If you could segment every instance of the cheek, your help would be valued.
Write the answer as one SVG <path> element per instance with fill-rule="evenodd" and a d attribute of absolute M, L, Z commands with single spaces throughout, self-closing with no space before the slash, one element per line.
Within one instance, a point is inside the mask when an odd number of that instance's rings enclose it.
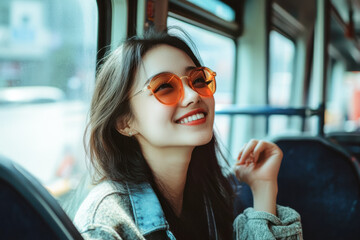
<path fill-rule="evenodd" d="M 138 132 L 144 135 L 149 135 L 152 131 L 157 130 L 164 127 L 164 125 L 172 121 L 173 112 L 174 112 L 172 108 L 163 105 L 157 101 L 153 101 L 149 100 L 150 101 L 143 101 L 134 105 L 133 111 L 134 113 L 134 126 Z"/>
<path fill-rule="evenodd" d="M 214 121 L 215 113 L 215 102 L 214 97 L 210 97 L 212 98 L 203 98 L 204 103 L 207 105 L 209 112 L 210 116 L 211 114 L 212 120 L 213 121 Z"/>

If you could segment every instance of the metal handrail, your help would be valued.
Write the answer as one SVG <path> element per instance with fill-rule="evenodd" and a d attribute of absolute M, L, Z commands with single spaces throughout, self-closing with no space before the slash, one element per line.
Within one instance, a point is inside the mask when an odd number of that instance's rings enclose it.
<path fill-rule="evenodd" d="M 228 115 L 232 116 L 237 115 L 262 116 L 268 117 L 272 115 L 296 116 L 302 117 L 303 121 L 303 130 L 304 128 L 304 122 L 305 118 L 313 116 L 317 116 L 319 118 L 318 131 L 319 136 L 324 136 L 324 114 L 325 110 L 323 104 L 319 104 L 321 105 L 315 109 L 307 107 L 303 107 L 295 108 L 290 107 L 284 108 L 286 107 L 262 106 L 245 106 L 247 107 L 236 105 L 220 105 L 216 106 L 215 113 L 217 115 Z"/>
<path fill-rule="evenodd" d="M 216 106 L 215 113 L 219 115 L 240 115 L 263 116 L 280 115 L 291 116 L 299 116 L 303 117 L 318 116 L 322 114 L 322 110 L 320 108 L 316 109 L 306 108 L 308 107 L 292 108 L 275 107 L 263 106 L 249 106 L 245 107 L 234 105 L 227 105 L 223 106 Z"/>

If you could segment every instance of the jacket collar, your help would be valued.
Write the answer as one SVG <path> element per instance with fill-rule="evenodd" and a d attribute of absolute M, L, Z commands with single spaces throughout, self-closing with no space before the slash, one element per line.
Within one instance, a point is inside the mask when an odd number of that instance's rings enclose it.
<path fill-rule="evenodd" d="M 144 183 L 135 185 L 127 183 L 127 187 L 133 211 L 134 219 L 136 224 L 143 235 L 149 234 L 155 231 L 164 230 L 167 234 L 170 240 L 175 238 L 169 229 L 169 225 L 166 219 L 160 203 L 154 191 L 149 183 Z M 216 228 L 216 224 L 214 215 L 211 206 L 210 200 L 204 197 L 205 202 L 205 206 L 207 218 L 209 229 L 209 235 L 210 239 L 218 239 Z"/>
<path fill-rule="evenodd" d="M 146 235 L 152 232 L 160 230 L 164 230 L 171 234 L 169 231 L 169 227 L 168 223 L 165 218 L 165 216 L 160 203 L 154 191 L 149 183 L 144 183 L 136 185 L 127 184 L 127 186 L 133 211 L 135 222 L 143 235 Z"/>

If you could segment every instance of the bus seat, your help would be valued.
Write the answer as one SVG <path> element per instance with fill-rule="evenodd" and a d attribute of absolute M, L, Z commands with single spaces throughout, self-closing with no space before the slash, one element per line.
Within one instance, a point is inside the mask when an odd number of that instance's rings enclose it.
<path fill-rule="evenodd" d="M 304 239 L 359 239 L 360 235 L 360 173 L 359 166 L 355 159 L 345 151 L 338 146 L 324 139 L 316 137 L 283 137 L 272 140 L 282 149 L 284 156 L 278 178 L 279 191 L 278 194 L 278 204 L 292 207 L 300 213 L 302 221 Z"/>
<path fill-rule="evenodd" d="M 249 186 L 243 182 L 241 182 L 233 175 L 232 174 L 230 181 L 234 190 L 235 195 L 234 202 L 234 212 L 235 216 L 243 212 L 246 208 L 254 206 L 253 205 L 253 198 L 251 190 Z"/>
<path fill-rule="evenodd" d="M 20 166 L 12 161 L 0 156 L 0 234 L 0 239 L 83 239 L 71 221 L 57 202 L 37 180 L 29 173 Z"/>
<path fill-rule="evenodd" d="M 357 159 L 360 163 L 360 132 L 335 132 L 333 133 L 328 133 L 326 137 L 332 142 L 336 144 L 340 145 L 346 149 L 357 158 Z"/>

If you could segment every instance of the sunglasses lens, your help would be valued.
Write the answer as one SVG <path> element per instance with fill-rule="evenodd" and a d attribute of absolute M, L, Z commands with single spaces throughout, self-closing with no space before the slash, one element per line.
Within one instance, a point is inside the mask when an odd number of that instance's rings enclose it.
<path fill-rule="evenodd" d="M 181 96 L 181 91 L 182 87 L 181 85 L 181 81 L 178 80 L 174 74 L 168 73 L 163 73 L 153 78 L 150 83 L 150 87 L 153 93 L 158 100 L 162 103 L 167 105 L 171 105 L 177 103 L 179 100 Z"/>
<path fill-rule="evenodd" d="M 216 88 L 215 77 L 211 71 L 207 69 L 198 69 L 194 71 L 193 71 L 191 75 L 190 76 L 192 88 L 196 91 L 201 95 L 206 97 L 211 96 L 215 93 Z"/>

